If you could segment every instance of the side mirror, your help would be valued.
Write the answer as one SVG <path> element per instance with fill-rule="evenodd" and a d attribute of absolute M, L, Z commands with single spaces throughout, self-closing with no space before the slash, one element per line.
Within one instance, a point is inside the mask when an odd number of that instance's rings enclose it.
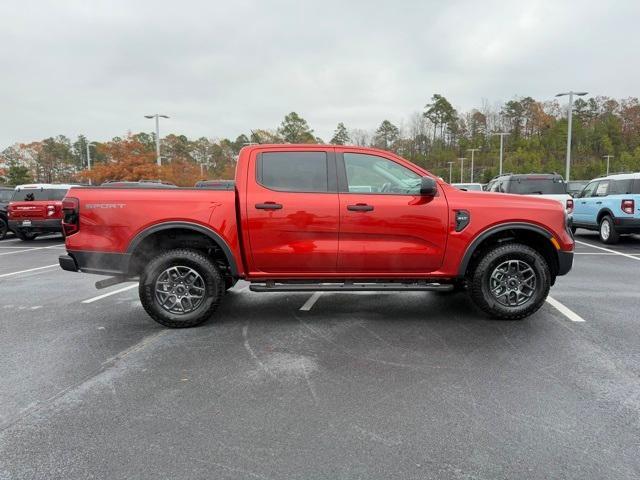
<path fill-rule="evenodd" d="M 434 197 L 437 193 L 437 183 L 433 178 L 429 177 L 422 177 L 420 187 L 420 195 L 430 197 Z"/>

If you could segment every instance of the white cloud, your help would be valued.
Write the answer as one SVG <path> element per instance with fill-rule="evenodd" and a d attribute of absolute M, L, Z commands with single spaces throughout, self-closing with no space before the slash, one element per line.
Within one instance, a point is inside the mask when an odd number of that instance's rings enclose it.
<path fill-rule="evenodd" d="M 640 3 L 634 0 L 616 2 L 615 7 L 605 2 L 529 1 L 424 1 L 378 2 L 326 0 L 322 2 L 274 1 L 101 1 L 46 1 L 4 0 L 0 6 L 0 149 L 16 141 L 28 141 L 59 134 L 73 137 L 81 133 L 102 140 L 131 131 L 151 130 L 152 124 L 142 116 L 156 111 L 170 115 L 162 129 L 191 136 L 234 137 L 253 128 L 274 128 L 291 109 L 305 117 L 320 137 L 329 138 L 336 123 L 342 121 L 350 128 L 375 128 L 385 117 L 399 124 L 426 103 L 433 93 L 443 93 L 460 110 L 480 106 L 481 99 L 506 100 L 520 94 L 548 100 L 558 91 L 574 88 L 616 97 L 637 96 L 640 67 L 635 58 L 640 42 L 635 32 Z"/>

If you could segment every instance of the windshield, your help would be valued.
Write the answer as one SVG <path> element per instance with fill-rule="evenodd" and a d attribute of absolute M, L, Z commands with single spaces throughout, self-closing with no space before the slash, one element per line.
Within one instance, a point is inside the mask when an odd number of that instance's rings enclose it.
<path fill-rule="evenodd" d="M 511 179 L 509 183 L 508 193 L 521 194 L 566 194 L 566 186 L 564 182 L 561 178 L 517 178 L 515 179 Z"/>
<path fill-rule="evenodd" d="M 58 201 L 63 199 L 67 193 L 67 189 L 52 189 L 32 188 L 24 189 L 15 190 L 10 201 Z"/>

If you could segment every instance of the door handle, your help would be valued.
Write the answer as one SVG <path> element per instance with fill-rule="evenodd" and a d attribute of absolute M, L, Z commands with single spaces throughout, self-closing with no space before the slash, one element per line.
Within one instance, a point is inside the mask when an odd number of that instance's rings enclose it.
<path fill-rule="evenodd" d="M 581 204 L 586 204 L 586 201 L 581 201 Z"/>
<path fill-rule="evenodd" d="M 267 202 L 255 204 L 255 208 L 257 209 L 268 210 L 276 210 L 281 209 L 283 208 L 282 204 L 279 204 L 274 202 L 268 201 L 270 202 Z"/>
<path fill-rule="evenodd" d="M 602 203 L 602 201 L 598 201 L 597 203 L 596 201 L 596 205 L 601 205 Z"/>
<path fill-rule="evenodd" d="M 357 203 L 359 204 L 351 205 L 347 205 L 347 210 L 354 211 L 370 211 L 375 210 L 373 206 L 362 203 Z"/>

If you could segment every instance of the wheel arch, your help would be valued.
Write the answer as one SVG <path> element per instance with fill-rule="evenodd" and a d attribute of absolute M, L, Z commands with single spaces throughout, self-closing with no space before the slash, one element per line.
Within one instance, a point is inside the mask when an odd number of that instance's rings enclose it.
<path fill-rule="evenodd" d="M 609 216 L 613 219 L 615 217 L 612 211 L 608 208 L 602 208 L 598 213 L 596 220 L 596 224 L 599 225 L 603 218 L 608 215 Z"/>
<path fill-rule="evenodd" d="M 523 222 L 512 222 L 497 225 L 486 230 L 477 235 L 465 252 L 458 271 L 459 277 L 465 277 L 468 272 L 470 267 L 474 265 L 475 254 L 479 254 L 482 250 L 494 244 L 512 239 L 519 240 L 537 250 L 547 259 L 553 278 L 556 276 L 559 269 L 559 262 L 558 253 L 550 241 L 553 237 L 552 233 L 546 229 L 537 225 Z"/>
<path fill-rule="evenodd" d="M 233 277 L 238 277 L 238 271 L 237 263 L 230 247 L 221 235 L 212 229 L 196 223 L 179 221 L 167 222 L 153 225 L 143 230 L 136 235 L 130 243 L 127 249 L 127 253 L 133 258 L 145 241 L 164 232 L 168 234 L 172 231 L 190 232 L 206 236 L 215 246 L 219 248 L 229 267 L 230 272 Z"/>

